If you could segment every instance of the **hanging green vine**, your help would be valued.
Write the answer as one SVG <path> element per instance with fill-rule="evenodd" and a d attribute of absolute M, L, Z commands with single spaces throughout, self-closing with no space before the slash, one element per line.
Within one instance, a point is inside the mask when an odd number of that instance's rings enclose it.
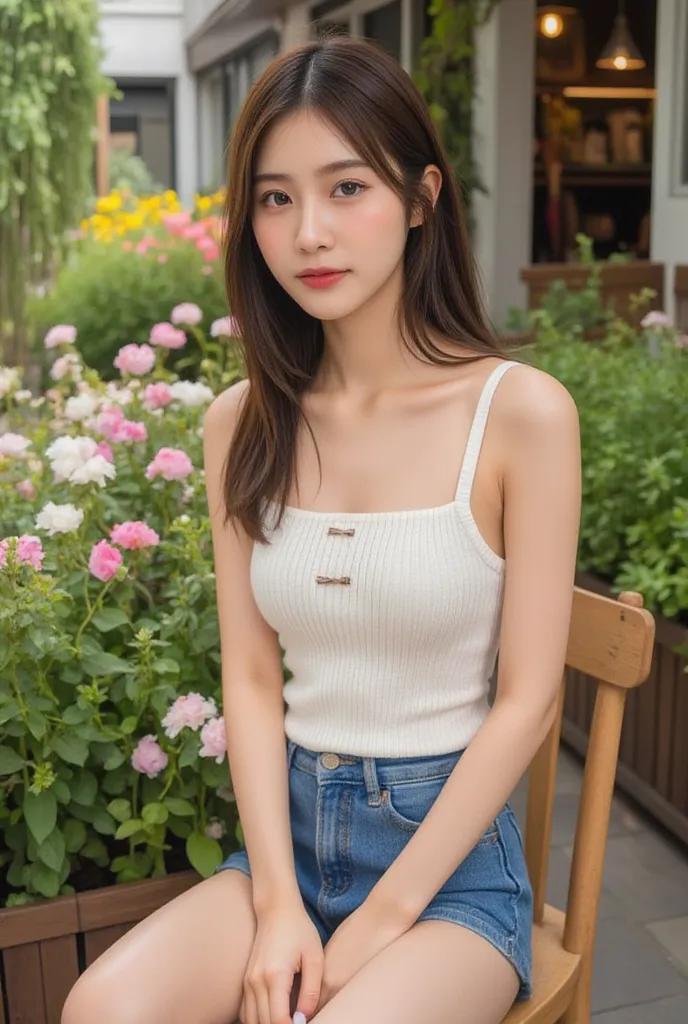
<path fill-rule="evenodd" d="M 111 84 L 100 72 L 101 49 L 98 37 L 98 0 L 0 0 L 0 362 L 13 363 L 23 359 L 25 338 L 24 302 L 29 283 L 44 279 L 52 257 L 61 252 L 67 230 L 78 225 L 93 190 L 94 132 L 97 96 L 111 92 Z"/>
<path fill-rule="evenodd" d="M 446 148 L 456 177 L 463 190 L 468 207 L 474 190 L 485 191 L 474 155 L 473 142 L 473 106 L 475 95 L 475 32 L 488 22 L 500 0 L 433 0 L 427 10 L 433 19 L 431 33 L 421 43 L 418 68 L 412 77 L 428 104 L 431 115 Z"/>

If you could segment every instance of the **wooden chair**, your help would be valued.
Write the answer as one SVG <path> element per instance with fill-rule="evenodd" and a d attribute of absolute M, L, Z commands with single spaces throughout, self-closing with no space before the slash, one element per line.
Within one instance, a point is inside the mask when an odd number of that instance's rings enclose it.
<path fill-rule="evenodd" d="M 534 897 L 533 962 L 533 996 L 529 1001 L 515 1004 L 503 1024 L 589 1024 L 594 947 L 606 844 L 624 708 L 627 690 L 643 683 L 650 673 L 656 624 L 652 615 L 643 608 L 643 597 L 630 591 L 613 600 L 575 587 L 566 665 L 595 678 L 598 682 L 577 821 L 566 913 L 545 904 L 545 898 L 564 688 L 562 684 L 557 720 L 530 766 L 525 842 L 526 856 Z"/>

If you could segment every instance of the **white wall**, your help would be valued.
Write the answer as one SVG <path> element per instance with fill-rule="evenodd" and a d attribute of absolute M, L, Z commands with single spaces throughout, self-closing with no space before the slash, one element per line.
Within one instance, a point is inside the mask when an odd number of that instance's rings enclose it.
<path fill-rule="evenodd" d="M 674 316 L 674 265 L 688 263 L 688 187 L 680 183 L 679 154 L 683 141 L 681 135 L 687 130 L 688 102 L 686 83 L 686 61 L 688 57 L 688 0 L 658 0 L 658 25 L 656 59 L 656 78 L 657 94 L 654 133 L 654 161 L 653 168 L 651 258 L 665 263 L 665 310 Z"/>
<path fill-rule="evenodd" d="M 476 46 L 477 91 L 474 106 L 474 137 L 475 153 L 487 194 L 473 193 L 476 224 L 475 251 L 483 282 L 490 316 L 500 327 L 510 306 L 526 307 L 526 289 L 519 279 L 519 271 L 531 261 L 534 88 L 534 30 L 535 0 L 502 0 L 487 24 L 479 31 Z"/>
<path fill-rule="evenodd" d="M 103 63 L 103 71 L 114 78 L 170 78 L 176 81 L 175 107 L 176 165 L 177 190 L 184 202 L 192 201 L 197 181 L 197 165 L 195 80 L 187 68 L 184 27 L 184 9 L 182 0 L 101 0 L 101 15 L 100 28 L 105 53 Z"/>

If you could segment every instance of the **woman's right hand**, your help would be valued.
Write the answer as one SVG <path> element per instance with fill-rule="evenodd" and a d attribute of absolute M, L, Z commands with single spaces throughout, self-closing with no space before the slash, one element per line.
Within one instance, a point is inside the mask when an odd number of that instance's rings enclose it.
<path fill-rule="evenodd" d="M 244 992 L 239 1014 L 240 1024 L 291 1024 L 290 999 L 296 974 L 302 974 L 297 1009 L 303 1013 L 308 1021 L 314 1014 L 319 1000 L 324 966 L 324 950 L 319 933 L 303 906 L 278 904 L 258 917 L 256 934 L 244 981 Z"/>

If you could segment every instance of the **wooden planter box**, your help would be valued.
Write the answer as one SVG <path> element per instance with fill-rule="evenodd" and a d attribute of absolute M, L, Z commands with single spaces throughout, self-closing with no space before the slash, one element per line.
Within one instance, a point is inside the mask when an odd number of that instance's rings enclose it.
<path fill-rule="evenodd" d="M 630 312 L 630 298 L 644 287 L 650 287 L 658 293 L 652 305 L 654 309 L 664 309 L 664 263 L 637 260 L 622 264 L 603 264 L 601 272 L 601 297 L 604 306 L 611 302 L 616 313 L 636 325 L 645 313 L 638 317 Z M 562 263 L 542 263 L 521 269 L 520 277 L 528 286 L 528 309 L 538 309 L 546 295 L 554 281 L 563 280 L 571 291 L 578 291 L 584 287 L 589 277 L 589 269 L 578 264 Z"/>
<path fill-rule="evenodd" d="M 617 779 L 618 786 L 636 801 L 684 843 L 688 844 L 688 690 L 687 657 L 674 652 L 676 645 L 688 646 L 688 629 L 657 616 L 655 646 L 650 677 L 644 685 L 628 692 L 621 742 Z M 568 670 L 562 739 L 581 754 L 585 754 L 592 716 L 595 688 L 592 680 L 581 673 Z M 575 582 L 583 588 L 608 596 L 612 595 L 611 589 L 594 576 L 579 574 Z"/>
<path fill-rule="evenodd" d="M 675 323 L 677 328 L 682 332 L 688 332 L 688 266 L 684 265 L 677 265 L 675 268 L 674 285 L 675 303 Z"/>
<path fill-rule="evenodd" d="M 75 895 L 0 911 L 0 1024 L 60 1024 L 61 1012 L 68 993 L 82 971 L 131 927 L 200 880 L 194 871 L 185 871 L 162 878 L 111 886 Z"/>

